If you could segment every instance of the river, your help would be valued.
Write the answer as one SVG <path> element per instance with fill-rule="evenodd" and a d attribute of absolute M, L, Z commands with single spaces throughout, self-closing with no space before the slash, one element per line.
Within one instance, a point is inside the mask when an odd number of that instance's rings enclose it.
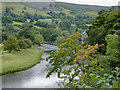
<path fill-rule="evenodd" d="M 41 60 L 41 62 L 35 66 L 27 70 L 22 71 L 7 75 L 2 76 L 2 88 L 58 88 L 58 86 L 56 82 L 59 81 L 58 76 L 57 78 L 57 73 L 53 73 L 50 77 L 51 78 L 46 78 L 46 76 L 48 72 L 51 68 L 51 67 L 48 62 L 47 63 L 45 59 L 47 59 L 45 58 L 49 56 L 51 52 L 49 51 L 44 51 L 43 55 L 41 57 L 45 60 Z M 57 50 L 58 48 L 58 46 L 51 45 L 47 44 L 42 44 L 42 48 L 43 47 L 46 49 Z"/>

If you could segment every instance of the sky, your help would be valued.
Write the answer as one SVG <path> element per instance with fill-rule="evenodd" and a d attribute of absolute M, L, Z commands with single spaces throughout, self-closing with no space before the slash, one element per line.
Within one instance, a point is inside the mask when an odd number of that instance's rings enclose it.
<path fill-rule="evenodd" d="M 20 2 L 20 1 L 24 2 L 28 1 L 29 2 L 52 2 L 50 1 L 54 2 L 52 1 L 65 2 L 78 4 L 84 4 L 93 5 L 106 6 L 118 6 L 118 3 L 120 0 L 0 0 L 0 1 L 5 2 Z M 119 6 L 120 6 L 120 5 L 119 4 Z"/>
<path fill-rule="evenodd" d="M 118 6 L 118 3 L 120 0 L 57 0 L 55 1 L 66 2 L 70 3 L 83 4 L 93 5 L 106 6 Z"/>

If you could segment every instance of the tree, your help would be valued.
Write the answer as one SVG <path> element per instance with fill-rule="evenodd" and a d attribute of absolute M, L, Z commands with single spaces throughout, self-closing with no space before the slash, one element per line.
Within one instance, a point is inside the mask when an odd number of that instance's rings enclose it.
<path fill-rule="evenodd" d="M 6 7 L 5 12 L 7 13 L 11 13 L 11 11 L 9 7 Z"/>
<path fill-rule="evenodd" d="M 13 19 L 10 15 L 6 16 L 3 15 L 2 19 L 2 23 L 13 23 Z"/>
<path fill-rule="evenodd" d="M 55 42 L 59 45 L 64 42 L 65 37 L 63 36 L 59 36 L 57 37 Z"/>
<path fill-rule="evenodd" d="M 9 50 L 7 51 L 11 53 L 12 49 L 13 51 L 18 50 L 19 50 L 19 44 L 17 38 L 13 37 L 14 36 L 9 36 L 7 40 L 5 41 L 3 41 L 3 49 L 5 50 Z"/>
<path fill-rule="evenodd" d="M 52 7 L 53 7 L 52 3 L 51 2 L 49 6 Z"/>
<path fill-rule="evenodd" d="M 44 42 L 44 39 L 42 35 L 41 34 L 37 34 L 37 36 L 36 34 L 34 39 L 35 41 L 34 40 L 35 44 L 41 45 L 40 44 Z"/>
<path fill-rule="evenodd" d="M 62 31 L 62 35 L 66 38 L 70 36 L 70 33 L 66 30 L 64 31 Z"/>
<path fill-rule="evenodd" d="M 36 31 L 32 29 L 34 28 L 29 28 L 29 23 L 25 23 L 22 27 L 23 27 L 22 30 L 19 31 L 17 35 L 18 38 L 23 38 L 21 37 L 25 38 L 29 38 L 33 43 L 34 40 L 35 32 Z"/>
<path fill-rule="evenodd" d="M 24 13 L 24 10 L 21 12 Z"/>
<path fill-rule="evenodd" d="M 60 22 L 59 26 L 62 30 L 69 29 L 70 29 L 71 24 L 69 20 L 62 20 L 62 22 Z"/>
<path fill-rule="evenodd" d="M 47 7 L 44 7 L 43 10 L 47 10 Z"/>
<path fill-rule="evenodd" d="M 42 29 L 44 30 L 40 30 L 40 32 L 44 38 L 45 41 L 49 42 L 53 42 L 57 39 L 55 38 L 59 35 L 56 33 L 55 32 L 55 31 L 51 29 Z"/>
<path fill-rule="evenodd" d="M 30 48 L 32 45 L 32 41 L 30 39 L 26 38 L 23 38 L 19 39 L 19 45 L 21 49 L 23 49 Z"/>
<path fill-rule="evenodd" d="M 105 63 L 102 64 L 105 64 L 103 65 L 109 67 L 107 66 L 111 67 L 109 68 L 120 67 L 119 53 L 119 48 L 118 50 L 119 46 L 118 48 L 119 43 L 118 40 L 118 35 L 114 34 L 113 34 L 114 35 L 108 34 L 105 39 L 107 43 L 106 50 L 106 54 L 102 56 L 101 54 L 99 62 L 100 61 Z"/>
<path fill-rule="evenodd" d="M 104 70 L 98 65 L 96 60 L 91 57 L 97 50 L 99 46 L 96 44 L 95 46 L 91 46 L 87 44 L 83 46 L 83 45 L 80 44 L 79 38 L 83 36 L 78 32 L 76 33 L 63 41 L 65 42 L 61 44 L 59 50 L 52 52 L 50 56 L 46 58 L 47 62 L 49 59 L 49 62 L 53 67 L 48 73 L 46 77 L 50 77 L 50 76 L 53 72 L 57 72 L 58 73 L 58 77 L 62 79 L 62 81 L 57 84 L 62 88 L 77 88 L 81 85 L 85 86 L 84 85 L 97 88 L 96 83 L 97 85 L 98 79 L 94 77 L 96 76 L 94 72 L 99 70 L 100 72 Z M 92 77 L 91 78 L 91 74 L 94 74 Z M 67 68 L 63 68 L 66 66 L 67 66 Z M 78 79 L 75 78 L 77 77 Z M 94 81 L 91 81 L 92 80 Z"/>
<path fill-rule="evenodd" d="M 19 45 L 20 49 L 26 49 L 28 46 L 26 42 L 25 44 L 25 41 L 21 39 L 19 41 Z"/>
<path fill-rule="evenodd" d="M 34 18 L 31 18 L 30 23 L 34 22 Z"/>
<path fill-rule="evenodd" d="M 95 17 L 97 18 L 93 20 L 95 21 L 93 21 L 91 26 L 89 26 L 89 28 L 87 32 L 88 36 L 88 37 L 87 39 L 90 45 L 95 45 L 96 43 L 100 44 L 104 44 L 105 45 L 104 48 L 100 49 L 102 48 L 100 48 L 99 52 L 103 54 L 107 53 L 106 52 L 106 46 L 107 44 L 105 38 L 108 34 L 113 34 L 119 30 L 120 28 L 120 26 L 118 22 L 119 22 L 120 16 L 118 13 L 119 13 L 119 10 L 115 10 L 111 12 L 108 12 L 101 14 L 97 17 Z"/>
<path fill-rule="evenodd" d="M 25 38 L 24 41 L 28 46 L 27 48 L 33 47 L 32 46 L 33 42 L 28 38 Z"/>
<path fill-rule="evenodd" d="M 7 40 L 7 36 L 8 37 L 5 32 L 2 32 L 2 36 L 1 34 L 2 38 L 2 41 Z M 1 33 L 1 32 L 0 31 L 0 33 Z"/>
<path fill-rule="evenodd" d="M 105 12 L 107 12 L 107 11 L 102 9 L 102 10 L 99 11 L 98 14 L 99 15 Z"/>
<path fill-rule="evenodd" d="M 28 8 L 24 7 L 24 11 L 25 10 Z"/>

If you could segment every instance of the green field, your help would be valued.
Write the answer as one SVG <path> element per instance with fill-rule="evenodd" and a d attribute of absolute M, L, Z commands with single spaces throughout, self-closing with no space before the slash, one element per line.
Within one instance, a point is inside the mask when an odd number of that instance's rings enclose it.
<path fill-rule="evenodd" d="M 27 22 L 30 22 L 30 19 L 27 19 Z"/>
<path fill-rule="evenodd" d="M 35 25 L 33 26 L 38 29 L 42 29 L 44 27 L 40 27 Z"/>
<path fill-rule="evenodd" d="M 20 51 L 18 51 L 10 53 L 3 53 L 2 58 L 2 74 L 6 74 L 11 73 L 18 71 L 24 70 L 29 68 L 35 65 L 40 62 L 41 56 L 43 52 L 37 49 L 37 46 L 32 47 L 34 48 L 27 49 Z M 1 71 L 1 67 L 0 69 Z"/>
<path fill-rule="evenodd" d="M 92 25 L 90 24 L 86 24 L 88 27 Z"/>
<path fill-rule="evenodd" d="M 52 21 L 52 19 L 39 19 L 39 21 L 44 22 L 46 22 L 51 23 Z"/>
<path fill-rule="evenodd" d="M 91 11 L 89 12 L 84 12 L 85 15 L 88 15 L 94 18 L 98 15 L 98 12 Z"/>
<path fill-rule="evenodd" d="M 13 24 L 16 25 L 23 25 L 25 23 L 17 22 L 13 21 Z"/>

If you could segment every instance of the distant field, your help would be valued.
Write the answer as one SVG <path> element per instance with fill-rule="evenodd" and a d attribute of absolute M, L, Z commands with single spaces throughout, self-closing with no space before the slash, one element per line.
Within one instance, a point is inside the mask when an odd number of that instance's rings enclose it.
<path fill-rule="evenodd" d="M 44 27 L 40 27 L 35 25 L 33 26 L 38 29 L 42 29 Z"/>
<path fill-rule="evenodd" d="M 32 13 L 30 14 L 35 14 L 35 13 L 39 15 L 47 16 L 52 17 L 46 13 L 50 11 L 41 11 L 37 9 L 35 9 L 28 7 L 23 4 L 19 3 L 2 3 L 2 11 L 4 11 L 6 7 L 6 6 L 11 8 L 15 8 L 11 11 L 14 12 L 16 14 L 20 14 L 23 12 L 21 11 Z M 66 9 L 64 10 L 62 10 L 62 12 L 66 13 L 66 15 L 70 15 L 70 10 Z M 54 11 L 56 13 L 60 13 L 61 11 Z M 23 8 L 26 7 L 26 10 Z"/>
<path fill-rule="evenodd" d="M 91 24 L 86 24 L 87 26 L 91 26 Z"/>
<path fill-rule="evenodd" d="M 13 24 L 16 25 L 21 25 L 25 23 L 17 22 L 13 21 Z"/>
<path fill-rule="evenodd" d="M 52 21 L 52 19 L 39 19 L 39 21 L 44 22 L 46 22 L 51 23 Z"/>
<path fill-rule="evenodd" d="M 77 26 L 75 24 L 71 24 L 71 26 Z"/>
<path fill-rule="evenodd" d="M 32 13 L 30 14 L 35 14 L 35 13 L 39 15 L 41 14 L 42 15 L 47 16 L 51 16 L 46 13 L 49 11 L 42 11 L 28 7 L 23 4 L 19 3 L 2 3 L 2 11 L 5 11 L 6 6 L 11 8 L 15 8 L 11 11 L 14 12 L 16 14 L 21 14 L 23 12 L 21 11 Z M 26 7 L 26 10 L 24 10 L 24 7 Z"/>
<path fill-rule="evenodd" d="M 86 14 L 93 17 L 93 18 L 97 16 L 98 14 L 98 12 L 90 11 L 92 12 L 84 12 L 84 14 Z"/>
<path fill-rule="evenodd" d="M 30 19 L 27 19 L 27 22 L 30 22 Z"/>
<path fill-rule="evenodd" d="M 26 69 L 35 65 L 40 62 L 41 56 L 43 52 L 37 49 L 37 46 L 34 46 L 34 48 L 26 49 L 19 52 L 8 53 L 4 53 L 2 56 L 2 72 L 3 74 L 7 73 L 11 73 L 15 71 L 20 71 Z"/>

